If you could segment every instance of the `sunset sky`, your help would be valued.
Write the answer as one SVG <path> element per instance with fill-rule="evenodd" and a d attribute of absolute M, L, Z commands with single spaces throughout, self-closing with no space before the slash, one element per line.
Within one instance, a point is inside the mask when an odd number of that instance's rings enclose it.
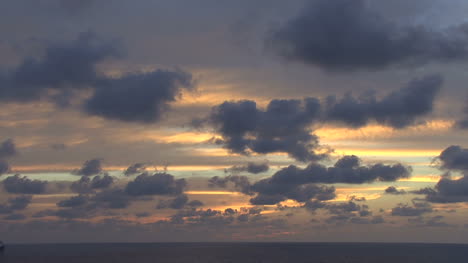
<path fill-rule="evenodd" d="M 86 0 L 7 0 L 0 3 L 0 208 L 0 240 L 16 243 L 44 242 L 289 241 L 348 241 L 468 243 L 468 19 L 468 2 L 461 0 L 254 0 L 170 0 L 108 1 Z"/>

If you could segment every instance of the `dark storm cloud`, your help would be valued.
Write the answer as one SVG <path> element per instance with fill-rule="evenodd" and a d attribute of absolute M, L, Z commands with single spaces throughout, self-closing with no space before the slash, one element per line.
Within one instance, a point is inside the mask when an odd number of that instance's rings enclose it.
<path fill-rule="evenodd" d="M 144 163 L 136 163 L 130 166 L 124 171 L 124 175 L 129 176 L 136 174 L 140 174 L 145 172 L 146 166 Z"/>
<path fill-rule="evenodd" d="M 440 161 L 440 168 L 445 170 L 468 171 L 468 149 L 465 149 L 460 146 L 451 146 L 447 148 L 436 158 L 436 161 Z"/>
<path fill-rule="evenodd" d="M 185 179 L 175 179 L 172 175 L 164 173 L 156 173 L 153 175 L 143 174 L 138 176 L 132 181 L 128 183 L 125 189 L 126 193 L 132 196 L 157 195 L 178 195 L 182 193 L 187 184 Z"/>
<path fill-rule="evenodd" d="M 5 179 L 2 183 L 6 191 L 10 193 L 19 194 L 41 194 L 45 193 L 48 182 L 47 181 L 33 180 L 30 179 L 17 174 L 18 175 L 11 176 Z"/>
<path fill-rule="evenodd" d="M 48 95 L 48 91 L 53 91 L 57 94 L 65 94 L 71 90 L 78 89 L 89 88 L 97 83 L 100 78 L 102 78 L 96 70 L 96 65 L 106 59 L 118 56 L 120 52 L 117 47 L 109 43 L 104 43 L 91 33 L 82 33 L 76 40 L 70 43 L 49 46 L 45 51 L 44 56 L 39 58 L 30 58 L 26 59 L 15 69 L 0 76 L 0 100 L 7 101 L 33 101 Z"/>
<path fill-rule="evenodd" d="M 80 169 L 73 171 L 73 174 L 78 175 L 86 176 L 90 176 L 98 174 L 102 172 L 103 171 L 102 166 L 102 159 L 91 159 L 93 160 L 89 160 L 85 161 L 85 162 Z"/>
<path fill-rule="evenodd" d="M 92 97 L 87 100 L 84 106 L 86 112 L 91 115 L 100 116 L 109 119 L 124 121 L 149 123 L 158 121 L 169 108 L 169 103 L 173 102 L 180 96 L 183 89 L 191 89 L 193 86 L 192 76 L 185 72 L 179 70 L 175 71 L 157 70 L 149 73 L 133 74 L 116 79 L 109 79 L 104 82 L 100 88 L 96 90 Z"/>
<path fill-rule="evenodd" d="M 434 61 L 439 62 L 444 62 L 465 60 L 468 56 L 468 26 L 464 24 L 438 30 L 422 25 L 399 25 L 395 22 L 388 20 L 380 14 L 371 10 L 366 0 L 313 0 L 299 15 L 271 33 L 267 40 L 267 45 L 279 54 L 289 60 L 317 66 L 330 70 L 345 70 L 368 69 L 374 70 L 396 65 L 419 65 Z"/>
<path fill-rule="evenodd" d="M 12 139 L 7 139 L 0 144 L 0 159 L 10 158 L 16 155 L 17 153 L 16 147 Z"/>
<path fill-rule="evenodd" d="M 416 119 L 432 112 L 436 95 L 443 83 L 443 78 L 439 75 L 429 75 L 423 78 L 412 80 L 407 86 L 391 93 L 379 100 L 372 94 L 360 98 L 356 98 L 349 94 L 341 99 L 331 96 L 326 99 L 326 121 L 337 121 L 342 122 L 352 127 L 361 127 L 367 125 L 370 121 L 374 121 L 380 124 L 396 128 L 403 128 L 415 123 Z"/>
<path fill-rule="evenodd" d="M 225 170 L 228 172 L 236 173 L 247 172 L 253 174 L 257 174 L 267 172 L 269 169 L 269 165 L 267 162 L 259 163 L 251 162 L 249 162 L 245 165 L 237 165 L 232 167 L 228 169 Z"/>
<path fill-rule="evenodd" d="M 428 203 L 424 202 L 419 202 L 413 201 L 413 206 L 410 206 L 406 204 L 398 204 L 398 206 L 394 207 L 391 212 L 391 215 L 396 216 L 412 217 L 413 216 L 420 216 L 426 213 L 430 213 L 433 212 L 432 206 Z"/>
<path fill-rule="evenodd" d="M 213 125 L 218 132 L 223 136 L 223 146 L 233 152 L 246 155 L 250 152 L 265 154 L 279 152 L 286 152 L 293 158 L 300 161 L 306 161 L 322 159 L 324 156 L 313 151 L 318 147 L 318 140 L 317 136 L 311 134 L 310 125 L 314 123 L 319 117 L 320 104 L 317 99 L 308 98 L 303 100 L 275 100 L 271 101 L 265 110 L 257 109 L 257 104 L 253 101 L 226 102 L 213 108 L 211 113 L 206 121 Z"/>
<path fill-rule="evenodd" d="M 389 186 L 389 187 L 385 189 L 385 194 L 398 195 L 402 195 L 408 193 L 404 190 L 398 190 L 397 188 L 393 186 Z"/>
<path fill-rule="evenodd" d="M 71 190 L 78 193 L 90 193 L 94 191 L 94 190 L 107 188 L 111 186 L 112 185 L 114 181 L 114 177 L 110 176 L 106 174 L 101 176 L 96 176 L 91 179 L 90 178 L 86 176 L 82 176 L 80 180 L 77 181 L 72 183 L 70 187 Z"/>

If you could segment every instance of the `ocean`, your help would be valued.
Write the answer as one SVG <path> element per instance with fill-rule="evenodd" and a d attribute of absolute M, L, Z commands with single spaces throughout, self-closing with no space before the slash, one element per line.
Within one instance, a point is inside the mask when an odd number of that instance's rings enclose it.
<path fill-rule="evenodd" d="M 0 254 L 0 262 L 5 263 L 116 263 L 124 262 L 139 263 L 196 263 L 251 263 L 299 262 L 328 263 L 364 263 L 369 262 L 376 263 L 420 263 L 442 262 L 447 263 L 468 263 L 468 245 L 428 244 L 335 243 L 148 243 L 142 244 L 132 243 L 130 244 L 52 244 L 30 245 L 8 245 L 4 252 Z"/>

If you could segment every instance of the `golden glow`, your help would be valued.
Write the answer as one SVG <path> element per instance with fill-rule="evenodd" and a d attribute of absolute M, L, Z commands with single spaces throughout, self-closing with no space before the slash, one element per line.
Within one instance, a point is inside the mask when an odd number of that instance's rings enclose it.
<path fill-rule="evenodd" d="M 353 140 L 366 139 L 366 140 L 390 138 L 395 137 L 412 135 L 416 135 L 420 136 L 421 133 L 428 134 L 450 130 L 454 126 L 454 121 L 448 120 L 434 120 L 426 123 L 414 126 L 401 130 L 379 125 L 370 125 L 357 129 L 337 127 L 328 126 L 324 126 L 316 130 L 316 134 L 321 138 L 321 141 L 330 141 Z"/>
<path fill-rule="evenodd" d="M 242 195 L 242 194 L 238 192 L 220 191 L 186 191 L 185 194 L 192 195 Z"/>
<path fill-rule="evenodd" d="M 419 149 L 351 149 L 341 148 L 336 150 L 335 149 L 335 154 L 340 155 L 354 155 L 362 157 L 368 157 L 372 156 L 381 157 L 432 157 L 440 155 L 440 149 L 425 150 Z"/>

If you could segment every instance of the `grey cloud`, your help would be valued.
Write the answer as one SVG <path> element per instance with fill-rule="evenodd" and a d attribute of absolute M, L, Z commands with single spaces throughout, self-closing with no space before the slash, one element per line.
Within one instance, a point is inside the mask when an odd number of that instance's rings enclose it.
<path fill-rule="evenodd" d="M 3 218 L 5 220 L 14 221 L 18 220 L 22 220 L 26 219 L 26 216 L 22 214 L 18 214 L 14 213 L 15 214 L 11 214 Z"/>
<path fill-rule="evenodd" d="M 395 65 L 418 65 L 430 62 L 464 61 L 468 56 L 468 24 L 462 24 L 439 30 L 422 25 L 399 25 L 395 22 L 388 20 L 380 14 L 373 11 L 365 0 L 314 0 L 296 17 L 292 19 L 281 27 L 272 31 L 267 40 L 267 45 L 281 56 L 289 60 L 317 66 L 329 70 L 350 70 L 365 69 L 376 70 Z"/>
<path fill-rule="evenodd" d="M 468 202 L 468 176 L 466 175 L 462 177 L 454 180 L 448 177 L 443 177 L 436 185 L 434 189 L 430 188 L 426 188 L 415 192 L 417 194 L 425 194 L 427 201 L 435 203 L 447 203 Z"/>
<path fill-rule="evenodd" d="M 170 200 L 161 200 L 157 206 L 157 209 L 169 208 L 174 209 L 180 209 L 188 207 L 193 207 L 193 208 L 201 206 L 203 206 L 202 202 L 198 200 L 195 200 L 189 201 L 188 195 L 182 194 Z"/>
<path fill-rule="evenodd" d="M 124 172 L 124 173 L 126 176 L 130 176 L 136 174 L 140 174 L 145 172 L 146 166 L 144 163 L 136 163 L 134 164 L 129 166 Z"/>
<path fill-rule="evenodd" d="M 10 158 L 16 155 L 17 154 L 17 150 L 15 144 L 12 139 L 7 139 L 0 144 L 0 159 Z"/>
<path fill-rule="evenodd" d="M 96 65 L 106 59 L 119 56 L 120 52 L 117 47 L 112 44 L 101 41 L 92 33 L 81 33 L 76 40 L 70 43 L 49 46 L 45 51 L 44 57 L 38 58 L 30 58 L 26 59 L 15 69 L 3 75 L 0 75 L 0 100 L 7 101 L 32 101 L 47 96 L 49 91 L 52 90 L 59 95 L 68 93 L 72 90 L 89 88 L 97 82 L 101 77 L 96 70 Z"/>
<path fill-rule="evenodd" d="M 175 179 L 172 175 L 165 173 L 156 173 L 153 175 L 143 174 L 138 176 L 132 181 L 128 183 L 125 189 L 126 193 L 132 196 L 157 195 L 177 195 L 181 194 L 186 186 L 186 182 L 185 179 Z"/>
<path fill-rule="evenodd" d="M 1 160 L 0 161 L 0 176 L 7 173 L 11 171 L 10 165 L 5 161 Z"/>
<path fill-rule="evenodd" d="M 0 101 L 26 102 L 47 99 L 55 102 L 57 106 L 68 107 L 78 91 L 83 90 L 93 91 L 91 97 L 85 99 L 82 110 L 88 114 L 114 120 L 149 123 L 158 121 L 165 112 L 169 109 L 170 103 L 179 98 L 183 89 L 192 89 L 195 85 L 191 74 L 178 69 L 174 70 L 157 70 L 150 72 L 129 74 L 114 78 L 103 75 L 96 68 L 98 64 L 112 58 L 118 58 L 122 56 L 122 51 L 118 41 L 106 42 L 99 39 L 95 34 L 89 32 L 80 34 L 76 40 L 69 43 L 48 46 L 43 57 L 25 59 L 18 67 L 7 72 L 0 72 Z"/>
<path fill-rule="evenodd" d="M 0 214 L 7 214 L 12 213 L 17 210 L 22 210 L 26 209 L 31 202 L 33 197 L 29 196 L 18 196 L 20 197 L 10 198 L 7 203 L 3 204 L 0 204 Z"/>
<path fill-rule="evenodd" d="M 419 202 L 417 202 L 413 201 L 413 206 L 410 206 L 406 204 L 400 204 L 392 209 L 391 214 L 394 216 L 401 216 L 405 217 L 420 216 L 426 213 L 430 213 L 434 211 L 429 203 Z"/>
<path fill-rule="evenodd" d="M 309 98 L 302 100 L 272 100 L 265 110 L 258 109 L 256 103 L 248 100 L 235 102 L 226 102 L 213 108 L 211 113 L 206 121 L 212 125 L 223 137 L 223 142 L 224 147 L 235 153 L 247 155 L 251 152 L 263 154 L 278 152 L 286 152 L 293 158 L 300 161 L 305 161 L 316 160 L 324 158 L 326 156 L 314 152 L 319 145 L 317 136 L 311 134 L 310 126 L 319 118 L 320 103 L 317 99 Z"/>
<path fill-rule="evenodd" d="M 18 175 L 11 176 L 7 178 L 3 181 L 3 185 L 6 191 L 10 193 L 19 194 L 41 194 L 45 193 L 48 182 L 47 181 L 33 180 L 30 179 L 17 174 Z"/>
<path fill-rule="evenodd" d="M 136 122 L 149 123 L 158 121 L 169 108 L 169 103 L 174 101 L 180 96 L 183 89 L 192 89 L 194 85 L 190 74 L 180 70 L 173 71 L 161 70 L 157 70 L 152 72 L 146 73 L 127 75 L 117 79 L 109 79 L 101 83 L 101 87 L 95 90 L 93 96 L 86 101 L 84 107 L 85 111 L 89 114 L 103 117 L 109 119 L 132 122 Z"/>
<path fill-rule="evenodd" d="M 342 122 L 352 127 L 363 127 L 371 121 L 375 121 L 380 124 L 396 128 L 403 128 L 415 123 L 416 119 L 432 112 L 435 98 L 443 83 L 443 78 L 439 75 L 429 75 L 419 79 L 415 79 L 409 82 L 407 86 L 392 92 L 386 96 L 379 100 L 372 94 L 357 99 L 350 94 L 341 99 L 331 96 L 326 99 L 326 121 L 337 121 Z"/>
<path fill-rule="evenodd" d="M 246 172 L 253 174 L 257 174 L 267 172 L 269 169 L 269 164 L 266 162 L 257 163 L 253 162 L 249 162 L 245 165 L 240 165 L 234 166 L 226 170 L 229 172 L 235 173 Z"/>
<path fill-rule="evenodd" d="M 88 160 L 83 164 L 81 168 L 72 172 L 73 174 L 77 175 L 90 176 L 98 174 L 102 172 L 103 171 L 102 166 L 102 159 L 91 159 L 93 160 Z"/>
<path fill-rule="evenodd" d="M 468 171 L 468 149 L 465 149 L 460 146 L 454 146 L 454 145 L 445 149 L 436 159 L 436 160 L 440 161 L 440 168 L 447 170 Z"/>
<path fill-rule="evenodd" d="M 55 144 L 51 144 L 50 147 L 51 149 L 59 151 L 62 151 L 67 149 L 67 145 L 63 143 L 53 143 Z"/>
<path fill-rule="evenodd" d="M 388 194 L 395 195 L 399 195 L 406 194 L 406 191 L 404 190 L 399 190 L 395 187 L 393 186 L 389 186 L 389 187 L 385 189 L 385 193 Z"/>
<path fill-rule="evenodd" d="M 58 202 L 57 205 L 59 207 L 77 207 L 82 206 L 88 203 L 90 198 L 84 195 L 77 195 L 79 196 L 75 196 L 68 198 L 70 199 L 63 200 Z"/>

